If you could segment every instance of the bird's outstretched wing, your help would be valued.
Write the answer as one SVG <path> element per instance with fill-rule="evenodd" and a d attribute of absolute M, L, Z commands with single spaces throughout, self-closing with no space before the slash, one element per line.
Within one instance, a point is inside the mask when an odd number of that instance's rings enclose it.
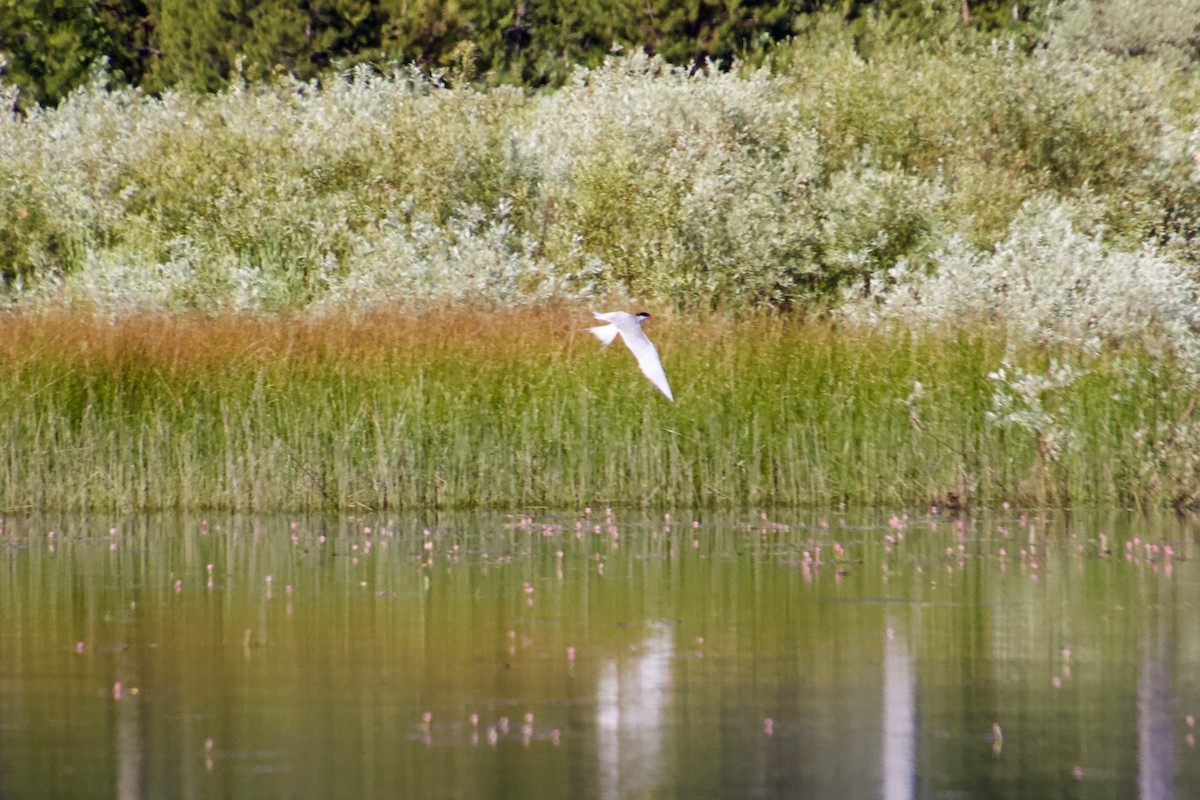
<path fill-rule="evenodd" d="M 618 330 L 616 326 L 610 323 L 606 325 L 591 327 L 586 330 L 599 338 L 602 343 L 602 349 L 610 345 L 618 334 Z M 593 312 L 597 318 L 602 318 L 599 313 Z"/>
<path fill-rule="evenodd" d="M 596 318 L 608 322 L 608 325 L 589 328 L 591 332 L 603 341 L 606 346 L 619 334 L 635 357 L 641 371 L 672 403 L 673 396 L 657 350 L 642 329 L 637 317 L 624 312 L 593 312 Z"/>

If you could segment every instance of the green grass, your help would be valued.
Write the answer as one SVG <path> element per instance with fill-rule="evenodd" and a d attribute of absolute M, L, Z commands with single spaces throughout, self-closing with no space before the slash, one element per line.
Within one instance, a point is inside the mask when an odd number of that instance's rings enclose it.
<path fill-rule="evenodd" d="M 378 509 L 412 507 L 647 506 L 892 505 L 944 501 L 1068 504 L 1188 504 L 1197 497 L 1196 436 L 1190 432 L 1191 394 L 1173 382 L 1171 364 L 1127 348 L 1094 355 L 1018 345 L 993 327 L 935 330 L 880 329 L 777 317 L 657 317 L 650 324 L 678 401 L 671 405 L 652 388 L 619 344 L 604 353 L 583 329 L 591 320 L 584 308 L 562 307 L 515 311 L 448 307 L 419 317 L 388 311 L 365 316 L 289 317 L 147 315 L 118 321 L 60 315 L 9 315 L 0 352 L 0 435 L 5 443 L 0 488 L 3 509 Z M 1042 374 L 1053 356 L 1086 371 L 1073 384 L 1038 392 L 1040 424 L 989 419 L 999 384 L 987 376 L 1000 367 Z M 1046 441 L 1062 441 L 1058 452 L 1048 452 Z"/>

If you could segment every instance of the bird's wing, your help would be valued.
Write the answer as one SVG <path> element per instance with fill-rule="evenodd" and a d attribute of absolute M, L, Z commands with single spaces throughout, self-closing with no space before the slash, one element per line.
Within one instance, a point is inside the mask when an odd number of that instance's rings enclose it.
<path fill-rule="evenodd" d="M 624 341 L 634 355 L 642 372 L 669 400 L 673 402 L 673 396 L 658 353 L 655 347 L 642 330 L 635 317 L 630 319 L 612 323 L 621 334 Z"/>
<path fill-rule="evenodd" d="M 619 332 L 617 323 L 631 320 L 636 321 L 635 317 L 625 312 L 617 311 L 613 312 L 592 312 L 595 318 L 609 324 L 587 328 L 589 332 L 596 336 L 602 343 L 602 349 L 610 345 Z"/>
<path fill-rule="evenodd" d="M 602 343 L 602 349 L 610 345 L 618 333 L 617 326 L 610 324 L 600 326 L 590 327 L 585 330 L 596 336 Z"/>

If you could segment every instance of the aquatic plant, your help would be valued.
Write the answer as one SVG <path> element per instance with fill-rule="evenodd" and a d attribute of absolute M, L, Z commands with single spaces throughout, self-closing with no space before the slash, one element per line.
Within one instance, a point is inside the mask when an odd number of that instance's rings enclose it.
<path fill-rule="evenodd" d="M 919 503 L 955 495 L 967 502 L 1036 500 L 1159 505 L 1188 501 L 1200 483 L 1186 459 L 1192 392 L 1176 380 L 1176 359 L 1134 347 L 1092 355 L 1070 346 L 1030 347 L 995 327 L 885 328 L 783 318 L 655 315 L 653 333 L 678 401 L 670 405 L 646 382 L 624 351 L 599 354 L 584 309 L 547 307 L 512 311 L 441 307 L 425 312 L 291 317 L 147 315 L 118 319 L 56 315 L 9 315 L 0 352 L 0 430 L 4 443 L 0 490 L 2 508 L 192 508 L 270 509 L 628 505 L 746 506 Z M 1046 375 L 1052 354 L 1073 378 L 1021 395 L 1022 376 Z M 1040 411 L 1049 416 L 1024 425 L 1013 413 Z M 1003 367 L 1006 380 L 987 379 Z"/>

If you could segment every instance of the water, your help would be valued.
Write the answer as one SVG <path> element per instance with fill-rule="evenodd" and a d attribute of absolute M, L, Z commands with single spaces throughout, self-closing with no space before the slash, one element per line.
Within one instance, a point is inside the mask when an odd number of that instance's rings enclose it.
<path fill-rule="evenodd" d="M 1200 789 L 1194 718 L 1200 714 L 1200 578 L 1196 527 L 1182 520 L 1111 513 L 1024 516 L 1006 510 L 966 519 L 788 512 L 765 520 L 754 514 L 654 516 L 599 511 L 584 515 L 313 518 L 5 519 L 0 539 L 5 551 L 0 594 L 0 798 L 514 797 L 1127 798 L 1196 797 Z"/>

